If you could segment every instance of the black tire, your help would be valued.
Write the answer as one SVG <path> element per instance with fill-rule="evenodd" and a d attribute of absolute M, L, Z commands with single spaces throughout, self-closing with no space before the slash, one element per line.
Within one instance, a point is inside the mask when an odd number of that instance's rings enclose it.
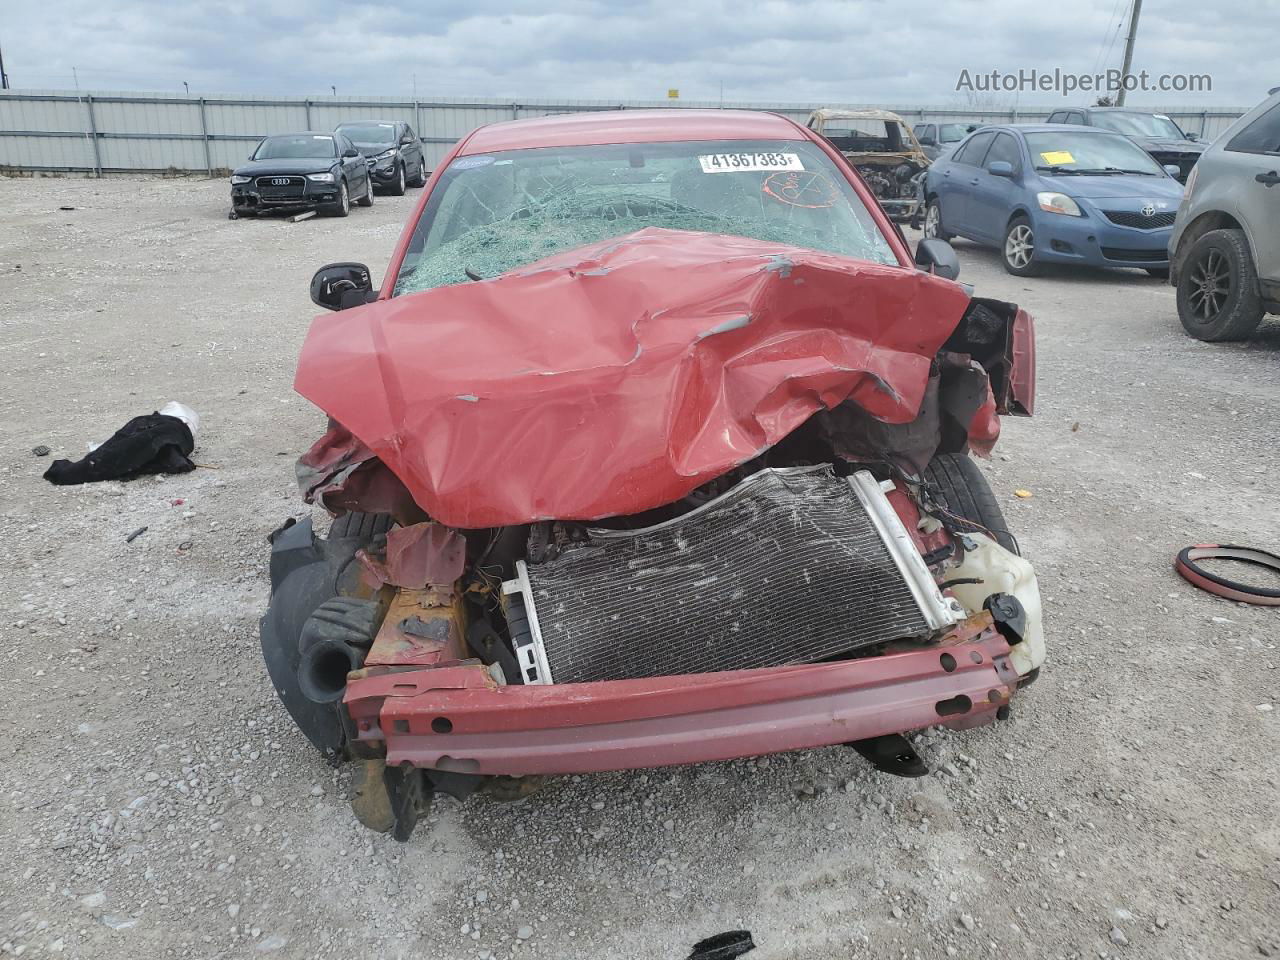
<path fill-rule="evenodd" d="M 404 196 L 406 189 L 406 173 L 403 163 L 397 163 L 397 175 L 395 181 L 386 186 L 387 192 L 394 196 Z"/>
<path fill-rule="evenodd" d="M 359 206 L 366 207 L 372 207 L 374 203 L 374 189 L 371 175 L 366 181 L 366 192 L 364 196 L 356 202 Z"/>
<path fill-rule="evenodd" d="M 349 512 L 333 520 L 327 540 L 358 539 L 362 541 L 368 541 L 379 535 L 387 533 L 396 523 L 389 514 Z"/>
<path fill-rule="evenodd" d="M 926 206 L 923 231 L 926 238 L 932 237 L 949 242 L 953 239 L 954 235 L 946 231 L 941 216 L 940 205 L 936 197 L 929 200 Z"/>
<path fill-rule="evenodd" d="M 1042 265 L 1035 259 L 1034 242 L 1034 231 L 1028 217 L 1020 214 L 1012 219 L 1007 226 L 1000 250 L 1002 263 L 1008 273 L 1021 277 L 1032 277 L 1042 273 Z M 1029 257 L 1024 261 L 1021 256 L 1024 244 L 1030 244 Z"/>
<path fill-rule="evenodd" d="M 1256 330 L 1265 314 L 1253 258 L 1243 231 L 1236 229 L 1220 229 L 1206 233 L 1196 241 L 1183 260 L 1179 273 L 1176 298 L 1179 318 L 1186 332 L 1196 339 L 1213 342 L 1245 340 Z"/>
<path fill-rule="evenodd" d="M 965 454 L 940 454 L 932 460 L 923 475 L 932 495 L 952 515 L 951 520 L 962 530 L 989 534 L 1001 547 L 1021 555 L 1016 540 L 1010 532 L 1000 507 L 986 479 L 971 458 Z"/>
<path fill-rule="evenodd" d="M 425 167 L 425 158 L 420 158 L 414 175 L 408 179 L 408 184 L 413 187 L 418 188 L 425 186 L 427 178 Z"/>
<path fill-rule="evenodd" d="M 344 179 L 340 184 L 339 200 L 337 204 L 324 211 L 324 215 L 334 217 L 342 218 L 348 216 L 350 211 L 350 198 L 348 186 Z"/>

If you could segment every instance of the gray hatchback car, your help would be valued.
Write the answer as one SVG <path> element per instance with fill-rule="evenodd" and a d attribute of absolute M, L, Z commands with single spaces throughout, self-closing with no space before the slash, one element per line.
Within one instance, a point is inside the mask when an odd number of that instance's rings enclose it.
<path fill-rule="evenodd" d="M 1182 325 L 1191 336 L 1208 341 L 1245 340 L 1255 331 L 1266 313 L 1280 314 L 1280 87 L 1263 103 L 1239 119 L 1209 147 L 1192 170 L 1170 240 L 1170 281 L 1177 290 L 1177 307 Z"/>

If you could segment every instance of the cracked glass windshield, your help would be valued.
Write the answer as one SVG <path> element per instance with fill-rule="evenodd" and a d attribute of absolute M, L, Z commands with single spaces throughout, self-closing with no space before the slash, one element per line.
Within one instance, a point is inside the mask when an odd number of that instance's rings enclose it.
<path fill-rule="evenodd" d="M 804 141 L 703 141 L 543 148 L 460 157 L 442 174 L 417 225 L 396 282 L 395 296 L 494 276 L 559 252 L 652 227 L 741 236 L 887 264 L 898 264 L 889 244 L 848 182 L 816 146 Z"/>

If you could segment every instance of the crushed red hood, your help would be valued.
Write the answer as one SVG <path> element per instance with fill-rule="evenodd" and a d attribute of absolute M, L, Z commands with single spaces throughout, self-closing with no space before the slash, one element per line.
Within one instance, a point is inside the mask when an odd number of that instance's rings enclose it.
<path fill-rule="evenodd" d="M 312 470 L 333 475 L 372 455 L 382 460 L 430 517 L 454 527 L 481 528 L 551 519 L 587 520 L 636 513 L 673 502 L 785 438 L 816 411 L 849 400 L 884 422 L 907 423 L 919 412 L 933 358 L 960 320 L 970 300 L 960 287 L 922 272 L 741 238 L 652 228 L 543 259 L 493 279 L 433 289 L 316 318 L 302 350 L 295 388 L 354 435 L 344 443 L 324 443 Z"/>

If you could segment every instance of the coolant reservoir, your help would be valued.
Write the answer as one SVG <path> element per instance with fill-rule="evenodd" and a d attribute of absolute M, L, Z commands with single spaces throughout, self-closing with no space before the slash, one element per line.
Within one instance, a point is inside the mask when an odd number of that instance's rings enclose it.
<path fill-rule="evenodd" d="M 1036 576 L 1030 562 L 1006 549 L 987 536 L 977 533 L 965 533 L 966 537 L 976 545 L 975 549 L 963 552 L 961 561 L 949 563 L 944 567 L 943 580 L 978 579 L 979 583 L 958 583 L 948 589 L 971 614 L 982 611 L 986 598 L 996 593 L 1010 594 L 1019 600 L 1025 612 L 1026 624 L 1023 642 L 1012 647 L 1010 660 L 1019 675 L 1025 675 L 1042 664 L 1046 656 L 1041 603 Z"/>

